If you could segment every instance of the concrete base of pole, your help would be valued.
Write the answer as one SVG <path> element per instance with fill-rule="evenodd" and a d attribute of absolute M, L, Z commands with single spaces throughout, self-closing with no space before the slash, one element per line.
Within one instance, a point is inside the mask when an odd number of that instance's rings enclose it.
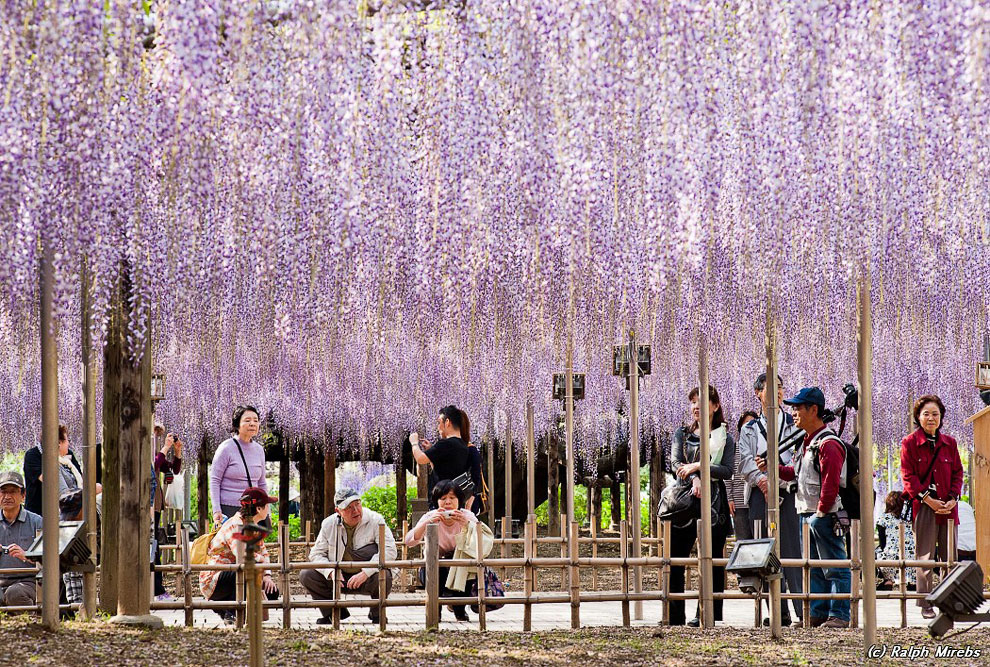
<path fill-rule="evenodd" d="M 160 629 L 164 627 L 162 619 L 154 614 L 149 614 L 147 615 L 116 615 L 110 618 L 108 622 L 112 624 L 144 627 L 154 629 Z"/>

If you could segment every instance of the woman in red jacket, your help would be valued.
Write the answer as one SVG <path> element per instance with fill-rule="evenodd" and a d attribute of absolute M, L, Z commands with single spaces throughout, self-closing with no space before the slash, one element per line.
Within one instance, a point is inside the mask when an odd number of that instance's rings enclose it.
<path fill-rule="evenodd" d="M 920 427 L 901 441 L 901 469 L 904 492 L 911 500 L 917 559 L 930 560 L 934 555 L 939 562 L 947 560 L 948 530 L 958 524 L 958 512 L 956 504 L 962 489 L 963 469 L 956 442 L 952 437 L 939 431 L 946 410 L 940 398 L 934 395 L 926 395 L 918 399 L 913 408 L 914 421 Z M 917 568 L 917 593 L 928 594 L 931 590 L 931 568 Z M 922 597 L 918 602 L 924 618 L 934 618 L 936 612 Z"/>

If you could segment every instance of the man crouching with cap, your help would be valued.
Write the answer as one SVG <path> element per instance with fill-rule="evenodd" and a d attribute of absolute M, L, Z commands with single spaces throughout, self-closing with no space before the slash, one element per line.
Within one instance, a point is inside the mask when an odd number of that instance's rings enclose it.
<path fill-rule="evenodd" d="M 795 507 L 803 522 L 808 524 L 810 529 L 810 557 L 814 560 L 843 560 L 847 558 L 844 538 L 845 528 L 840 524 L 837 514 L 843 511 L 839 490 L 846 477 L 845 449 L 838 437 L 824 422 L 825 399 L 820 387 L 807 387 L 783 403 L 792 407 L 795 426 L 805 431 L 805 438 L 794 454 L 791 465 L 779 465 L 779 473 L 782 480 L 797 480 Z M 850 599 L 811 600 L 811 627 L 847 628 L 850 620 Z M 810 593 L 849 594 L 851 585 L 850 568 L 812 567 L 810 575 Z M 765 470 L 765 462 L 761 459 L 758 463 Z"/>
<path fill-rule="evenodd" d="M 317 540 L 309 553 L 310 562 L 335 563 L 346 561 L 370 561 L 377 558 L 378 552 L 379 526 L 385 525 L 385 560 L 396 560 L 397 552 L 393 534 L 380 514 L 362 506 L 360 495 L 354 489 L 342 488 L 335 493 L 335 513 L 324 520 Z M 367 594 L 373 599 L 379 599 L 379 570 L 375 567 L 362 568 L 339 568 L 341 592 Z M 334 588 L 331 577 L 334 569 L 302 570 L 299 580 L 315 600 L 334 600 Z M 317 624 L 330 624 L 332 612 L 331 608 L 321 608 L 322 617 L 317 620 Z M 394 571 L 386 570 L 386 597 L 391 593 Z M 379 609 L 373 606 L 368 613 L 372 623 L 379 623 Z M 350 617 L 347 608 L 340 608 L 340 619 Z"/>
<path fill-rule="evenodd" d="M 9 573 L 0 575 L 0 607 L 27 606 L 36 604 L 35 564 L 25 558 L 25 552 L 35 540 L 36 533 L 42 529 L 42 517 L 22 507 L 25 497 L 25 484 L 21 475 L 15 471 L 0 472 L 0 506 L 2 513 L 0 524 L 0 568 L 25 568 L 25 574 L 13 574 Z"/>

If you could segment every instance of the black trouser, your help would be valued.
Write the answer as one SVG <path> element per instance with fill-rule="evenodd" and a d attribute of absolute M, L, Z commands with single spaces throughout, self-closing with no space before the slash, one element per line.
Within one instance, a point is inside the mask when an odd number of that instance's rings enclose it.
<path fill-rule="evenodd" d="M 671 558 L 688 558 L 698 536 L 697 527 L 698 520 L 694 520 L 681 527 L 671 524 Z M 722 525 L 712 525 L 712 557 L 722 557 L 728 532 L 728 521 Z M 670 593 L 682 593 L 685 589 L 685 568 L 681 566 L 670 566 Z M 685 607 L 684 600 L 670 600 L 669 605 L 669 625 L 685 625 Z M 713 592 L 724 593 L 725 583 L 724 567 L 712 567 L 713 584 Z M 723 600 L 713 600 L 714 619 L 721 622 L 723 613 Z"/>
<path fill-rule="evenodd" d="M 781 502 L 779 508 L 779 530 L 780 558 L 802 558 L 802 531 L 795 505 L 795 494 L 780 490 Z M 749 510 L 750 521 L 754 523 L 758 520 L 762 522 L 762 535 L 757 535 L 754 530 L 753 537 L 758 539 L 767 535 L 767 506 L 765 497 L 759 488 L 753 488 L 751 492 Z M 795 567 L 782 567 L 781 592 L 803 593 L 802 569 Z M 786 599 L 781 598 L 781 617 L 783 622 L 789 622 L 791 618 Z M 803 606 L 800 600 L 794 599 L 792 603 L 798 620 L 803 618 Z"/>
<path fill-rule="evenodd" d="M 161 565 L 161 543 L 164 536 L 164 531 L 160 529 L 161 511 L 154 511 L 154 537 L 156 541 L 156 546 L 154 560 L 154 565 Z M 163 584 L 163 572 L 156 569 L 154 572 L 154 596 L 164 595 L 167 592 Z"/>
<path fill-rule="evenodd" d="M 213 601 L 232 601 L 236 599 L 236 577 L 237 573 L 234 571 L 225 571 L 220 573 L 215 587 L 213 593 L 209 599 Z M 262 591 L 266 596 L 268 600 L 274 600 L 278 599 L 280 593 L 277 586 L 275 590 L 269 593 Z M 233 610 L 224 610 L 216 609 L 216 613 L 223 616 Z M 247 595 L 245 590 L 244 600 L 247 601 Z"/>

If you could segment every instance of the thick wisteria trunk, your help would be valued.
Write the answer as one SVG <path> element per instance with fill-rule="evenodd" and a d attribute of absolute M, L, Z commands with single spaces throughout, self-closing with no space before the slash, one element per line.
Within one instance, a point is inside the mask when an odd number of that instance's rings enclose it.
<path fill-rule="evenodd" d="M 547 461 L 548 515 L 548 533 L 552 536 L 561 536 L 560 515 L 559 478 L 560 465 L 559 458 L 559 446 L 557 433 L 555 429 L 547 436 L 548 452 Z"/>
<path fill-rule="evenodd" d="M 649 470 L 649 515 L 650 535 L 656 538 L 656 520 L 659 510 L 660 497 L 666 485 L 666 478 L 664 471 L 663 449 L 654 434 L 651 438 Z"/>
<path fill-rule="evenodd" d="M 106 342 L 103 353 L 102 466 L 103 495 L 102 499 L 100 603 L 99 607 L 102 612 L 113 615 L 117 612 L 118 590 L 117 570 L 120 527 L 120 429 L 120 402 L 123 347 L 120 303 L 116 293 L 109 312 Z"/>
<path fill-rule="evenodd" d="M 197 513 L 199 535 L 205 534 L 212 522 L 209 494 L 209 468 L 213 450 L 211 438 L 204 434 L 201 440 L 197 463 L 197 492 L 198 496 Z"/>
<path fill-rule="evenodd" d="M 324 512 L 324 457 L 320 447 L 312 440 L 307 440 L 303 445 L 303 457 L 298 464 L 300 479 L 300 503 L 301 519 L 303 526 L 308 521 L 312 522 L 313 530 L 316 531 L 323 519 L 327 516 Z"/>

